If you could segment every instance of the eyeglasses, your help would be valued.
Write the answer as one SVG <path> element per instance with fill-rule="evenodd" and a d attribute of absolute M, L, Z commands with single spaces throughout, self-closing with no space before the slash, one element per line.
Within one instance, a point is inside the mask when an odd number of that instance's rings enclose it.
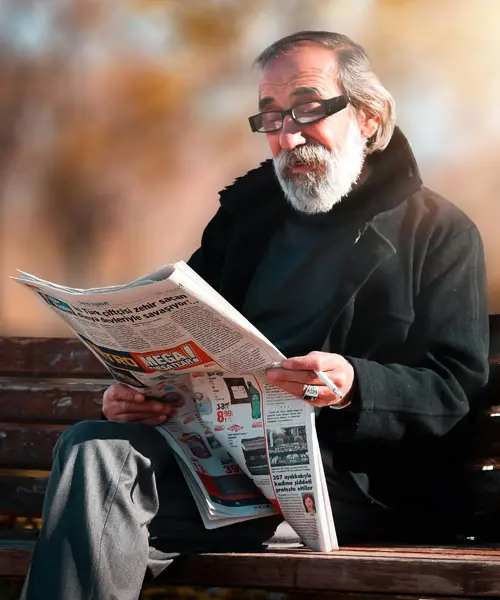
<path fill-rule="evenodd" d="M 290 115 L 294 122 L 299 125 L 307 125 L 315 123 L 336 113 L 344 109 L 349 102 L 345 96 L 339 96 L 329 99 L 320 99 L 300 104 L 288 110 L 274 110 L 262 112 L 248 118 L 252 132 L 271 133 L 279 131 L 282 127 L 285 116 Z"/>

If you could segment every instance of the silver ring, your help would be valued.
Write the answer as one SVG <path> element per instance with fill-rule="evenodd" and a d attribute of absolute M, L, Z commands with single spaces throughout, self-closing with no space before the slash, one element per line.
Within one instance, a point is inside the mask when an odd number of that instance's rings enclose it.
<path fill-rule="evenodd" d="M 318 386 L 314 385 L 307 385 L 305 390 L 302 396 L 303 399 L 307 401 L 315 401 L 318 397 L 319 393 L 319 389 Z"/>

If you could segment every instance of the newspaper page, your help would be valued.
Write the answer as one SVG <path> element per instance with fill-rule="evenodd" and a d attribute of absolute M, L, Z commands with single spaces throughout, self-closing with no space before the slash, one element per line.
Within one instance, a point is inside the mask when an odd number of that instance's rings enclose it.
<path fill-rule="evenodd" d="M 175 409 L 173 416 L 159 428 L 175 454 L 207 528 L 219 527 L 239 521 L 281 513 L 307 546 L 317 551 L 329 551 L 338 547 L 315 428 L 315 415 L 313 407 L 267 382 L 265 372 L 285 358 L 276 347 L 183 261 L 165 267 L 127 285 L 83 290 L 56 285 L 23 272 L 15 280 L 29 289 L 61 316 L 106 367 L 114 379 L 150 396 L 172 404 Z"/>

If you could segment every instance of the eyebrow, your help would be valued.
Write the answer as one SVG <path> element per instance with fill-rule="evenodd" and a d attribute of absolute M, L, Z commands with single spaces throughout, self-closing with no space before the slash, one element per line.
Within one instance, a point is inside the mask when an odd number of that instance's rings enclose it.
<path fill-rule="evenodd" d="M 318 89 L 314 87 L 299 87 L 294 90 L 291 94 L 292 97 L 297 96 L 299 97 L 303 95 L 319 95 L 320 93 Z M 266 96 L 259 100 L 259 109 L 262 110 L 267 106 L 275 102 L 274 98 L 270 96 Z"/>

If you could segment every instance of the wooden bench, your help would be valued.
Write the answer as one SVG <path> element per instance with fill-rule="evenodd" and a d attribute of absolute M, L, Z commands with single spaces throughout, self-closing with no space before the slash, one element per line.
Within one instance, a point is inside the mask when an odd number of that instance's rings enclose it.
<path fill-rule="evenodd" d="M 82 419 L 99 419 L 103 392 L 110 382 L 109 375 L 91 353 L 76 339 L 0 338 L 0 578 L 22 578 L 26 575 L 40 518 L 43 497 L 52 461 L 52 449 L 61 432 Z M 436 596 L 443 598 L 471 598 L 500 597 L 500 550 L 493 545 L 480 547 L 465 545 L 453 547 L 343 547 L 340 551 L 329 554 L 314 553 L 308 550 L 271 550 L 258 554 L 205 554 L 180 558 L 160 579 L 161 583 L 287 590 L 299 597 L 348 599 L 417 598 Z M 480 417 L 481 442 L 470 474 L 480 481 L 493 475 L 500 481 L 500 418 L 495 417 L 500 411 L 489 398 Z M 492 380 L 500 405 L 500 351 L 498 358 L 492 357 Z"/>

